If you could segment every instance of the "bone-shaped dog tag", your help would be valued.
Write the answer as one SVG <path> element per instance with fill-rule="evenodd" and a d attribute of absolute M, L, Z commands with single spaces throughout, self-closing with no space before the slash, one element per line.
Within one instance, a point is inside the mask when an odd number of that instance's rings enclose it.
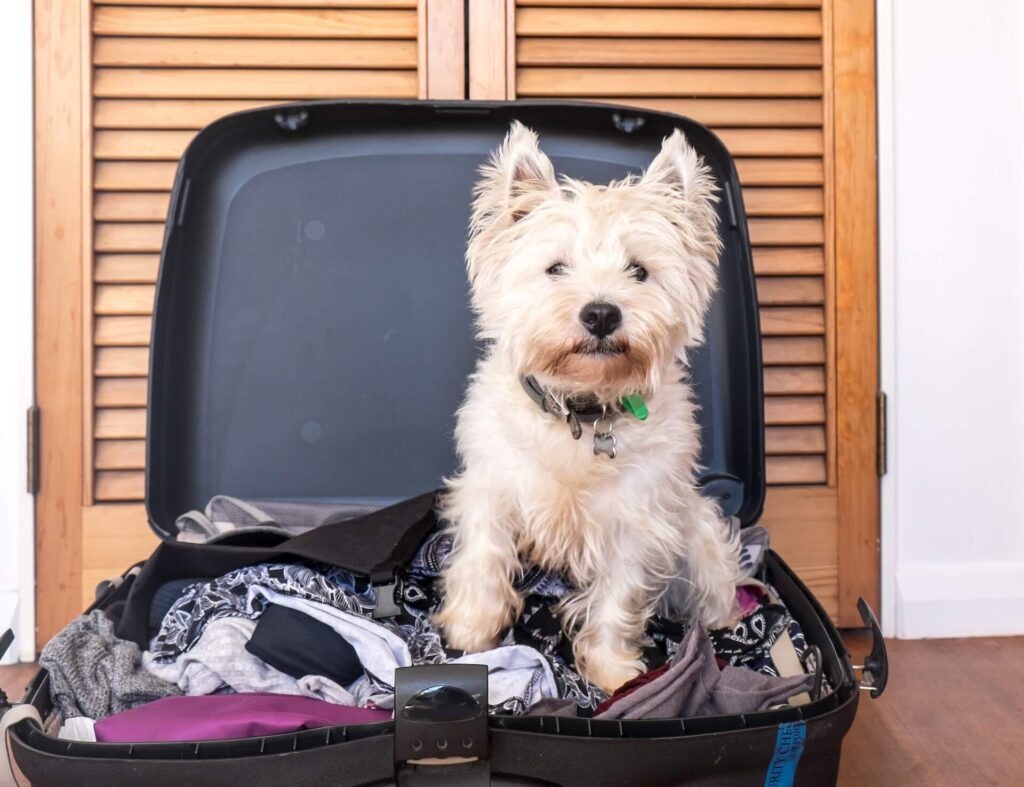
<path fill-rule="evenodd" d="M 599 433 L 595 432 L 593 452 L 596 455 L 604 454 L 613 460 L 616 456 L 617 452 L 616 446 L 617 442 L 615 435 L 611 433 Z"/>

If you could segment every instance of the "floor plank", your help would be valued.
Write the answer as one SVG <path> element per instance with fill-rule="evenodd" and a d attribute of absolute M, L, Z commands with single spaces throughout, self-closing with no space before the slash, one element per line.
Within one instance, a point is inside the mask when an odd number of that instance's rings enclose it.
<path fill-rule="evenodd" d="M 862 695 L 856 721 L 844 743 L 839 783 L 843 787 L 885 785 L 947 787 L 1024 784 L 1024 666 L 1024 637 L 946 640 L 889 641 L 890 679 L 886 693 L 876 701 Z M 0 687 L 14 698 L 20 697 L 36 666 L 29 664 L 0 667 Z M 856 633 L 847 637 L 855 662 L 869 649 L 868 639 Z"/>

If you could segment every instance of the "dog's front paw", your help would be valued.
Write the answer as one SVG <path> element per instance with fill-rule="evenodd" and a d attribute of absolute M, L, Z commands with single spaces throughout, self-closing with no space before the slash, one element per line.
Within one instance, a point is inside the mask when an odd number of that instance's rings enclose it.
<path fill-rule="evenodd" d="M 591 637 L 585 626 L 573 645 L 573 650 L 581 673 L 591 683 L 610 696 L 616 689 L 640 674 L 644 673 L 647 669 L 640 657 L 640 652 L 630 647 L 624 642 L 613 644 L 601 638 Z"/>
<path fill-rule="evenodd" d="M 610 658 L 593 662 L 589 662 L 583 671 L 583 676 L 610 696 L 624 684 L 642 674 L 647 670 L 641 660 L 617 660 Z"/>
<path fill-rule="evenodd" d="M 720 587 L 713 593 L 708 595 L 706 602 L 699 610 L 698 618 L 705 629 L 711 630 L 735 628 L 743 618 L 737 599 L 736 589 L 734 585 L 728 584 Z"/>
<path fill-rule="evenodd" d="M 434 621 L 443 629 L 446 641 L 449 647 L 471 653 L 475 653 L 493 649 L 497 644 L 498 634 L 508 625 L 511 615 L 511 609 L 495 607 L 491 609 L 485 609 L 480 605 L 471 605 L 447 604 L 434 617 Z"/>

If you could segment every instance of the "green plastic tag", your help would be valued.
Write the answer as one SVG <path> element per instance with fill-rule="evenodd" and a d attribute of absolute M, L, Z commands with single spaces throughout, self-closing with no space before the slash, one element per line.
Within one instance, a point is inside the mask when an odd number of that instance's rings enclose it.
<path fill-rule="evenodd" d="M 647 418 L 649 413 L 643 397 L 639 395 L 631 395 L 623 398 L 621 401 L 623 408 L 639 420 L 643 421 Z"/>

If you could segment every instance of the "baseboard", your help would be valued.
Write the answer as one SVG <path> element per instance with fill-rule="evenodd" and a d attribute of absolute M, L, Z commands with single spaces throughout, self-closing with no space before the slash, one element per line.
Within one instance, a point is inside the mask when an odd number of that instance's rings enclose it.
<path fill-rule="evenodd" d="M 1024 635 L 1024 561 L 1008 562 L 906 566 L 896 572 L 897 605 L 896 616 L 896 632 L 898 637 L 908 639 L 923 638 Z"/>
<path fill-rule="evenodd" d="M 0 590 L 0 635 L 8 629 L 13 630 L 17 639 L 19 627 L 18 592 L 14 590 Z M 19 650 L 17 640 L 0 659 L 0 665 L 5 665 L 17 663 Z"/>

